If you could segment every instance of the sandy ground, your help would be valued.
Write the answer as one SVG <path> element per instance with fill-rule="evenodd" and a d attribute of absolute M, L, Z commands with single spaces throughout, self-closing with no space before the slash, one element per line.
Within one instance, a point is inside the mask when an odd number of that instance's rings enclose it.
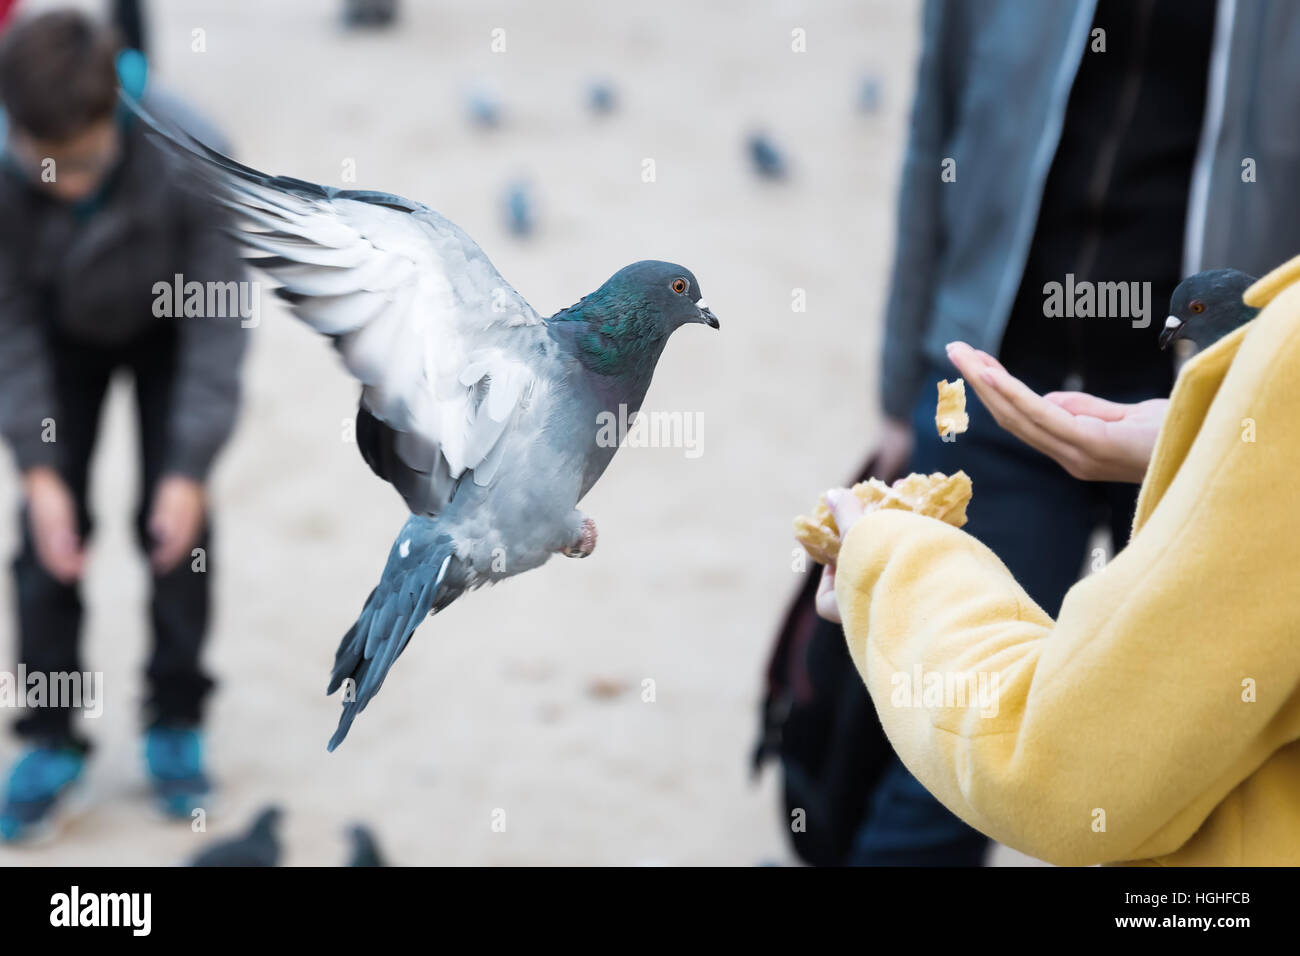
<path fill-rule="evenodd" d="M 465 599 L 422 629 L 340 751 L 325 753 L 339 705 L 322 694 L 336 643 L 375 581 L 405 509 L 342 436 L 356 392 L 326 344 L 274 307 L 254 334 L 242 423 L 215 476 L 220 551 L 212 564 L 219 607 L 208 658 L 221 683 L 210 713 L 211 764 L 222 790 L 205 835 L 157 820 L 146 801 L 136 714 L 146 642 L 144 572 L 131 544 L 128 513 L 137 481 L 126 389 L 115 392 L 94 473 L 100 530 L 87 583 L 86 665 L 106 674 L 106 713 L 86 727 L 99 746 L 88 777 L 91 806 L 52 846 L 0 853 L 0 864 L 173 864 L 273 800 L 286 806 L 287 863 L 330 865 L 343 859 L 345 822 L 369 820 L 398 864 L 747 864 L 786 859 L 773 770 L 756 786 L 746 774 L 762 671 L 776 619 L 795 585 L 789 521 L 818 489 L 850 473 L 873 439 L 875 356 L 892 229 L 894 190 L 916 46 L 917 4 L 880 0 L 757 3 L 407 2 L 399 30 L 373 35 L 345 35 L 330 4 L 304 0 L 174 0 L 152 3 L 155 76 L 208 111 L 253 166 L 340 186 L 345 162 L 354 161 L 358 183 L 426 200 L 475 235 L 505 276 L 545 315 L 569 304 L 627 262 L 647 257 L 682 261 L 696 273 L 723 329 L 687 328 L 669 344 L 646 407 L 702 415 L 703 454 L 668 448 L 624 449 L 584 505 L 601 530 L 598 553 L 585 563 L 557 559 L 541 570 Z M 776 186 L 755 180 L 743 159 L 743 135 L 766 128 L 792 157 L 793 180 Z M 528 242 L 510 238 L 500 213 L 503 184 L 522 175 L 534 184 L 542 230 Z M 503 128 L 481 132 L 464 121 L 462 93 L 486 83 L 506 104 Z M 611 76 L 622 100 L 617 115 L 595 120 L 581 105 L 586 80 Z M 868 71 L 882 78 L 882 108 L 871 116 L 854 110 L 859 79 Z M 3 647 L 12 647 L 12 598 L 5 588 L 0 609 Z M 0 553 L 14 549 L 13 518 L 0 523 Z M 0 501 L 16 501 L 13 473 L 0 473 Z M 791 52 L 792 29 L 807 30 L 807 53 Z M 506 53 L 490 52 L 493 29 L 505 28 Z M 657 181 L 641 182 L 642 159 L 655 159 Z M 806 289 L 807 312 L 792 311 L 793 290 Z M 506 832 L 491 829 L 494 810 L 506 811 Z M 640 699 L 645 679 L 655 681 L 655 702 Z M 0 764 L 18 752 L 6 736 Z M 207 51 L 191 50 L 198 29 Z"/>

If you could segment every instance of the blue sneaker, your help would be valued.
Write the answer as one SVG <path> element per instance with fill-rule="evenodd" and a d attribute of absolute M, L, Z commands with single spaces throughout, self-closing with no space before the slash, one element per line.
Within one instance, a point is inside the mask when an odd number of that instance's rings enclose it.
<path fill-rule="evenodd" d="M 156 726 L 147 731 L 145 742 L 145 758 L 154 789 L 162 810 L 167 816 L 178 819 L 190 819 L 194 810 L 206 804 L 211 792 L 211 784 L 203 769 L 203 732 L 196 727 Z"/>
<path fill-rule="evenodd" d="M 18 761 L 10 772 L 4 806 L 0 811 L 0 840 L 11 843 L 33 840 L 51 832 L 58 809 L 66 804 L 66 795 L 80 777 L 85 763 L 85 753 L 76 747 L 41 745 L 28 750 Z"/>

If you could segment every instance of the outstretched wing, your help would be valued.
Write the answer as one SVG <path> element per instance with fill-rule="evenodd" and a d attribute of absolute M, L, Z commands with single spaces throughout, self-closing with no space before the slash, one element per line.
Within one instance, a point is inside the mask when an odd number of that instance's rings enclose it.
<path fill-rule="evenodd" d="M 488 485 L 500 466 L 504 436 L 538 381 L 532 361 L 547 338 L 543 320 L 498 272 L 477 244 L 457 226 L 424 205 L 385 193 L 336 189 L 284 176 L 272 176 L 247 167 L 179 132 L 166 131 L 133 103 L 140 118 L 168 142 L 201 161 L 218 185 L 219 199 L 238 213 L 237 239 L 260 254 L 248 260 L 280 284 L 276 291 L 302 320 L 333 339 L 348 369 L 363 385 L 357 440 L 370 466 L 399 490 L 413 512 L 434 516 L 444 508 L 459 482 L 469 474 L 477 484 Z"/>

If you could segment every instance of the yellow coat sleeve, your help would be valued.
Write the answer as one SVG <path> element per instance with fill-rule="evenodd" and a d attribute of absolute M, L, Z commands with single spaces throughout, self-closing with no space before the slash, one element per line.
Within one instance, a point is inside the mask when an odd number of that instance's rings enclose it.
<path fill-rule="evenodd" d="M 851 651 L 890 739 L 905 764 L 934 795 L 972 826 L 1013 847 L 1050 862 L 1078 865 L 1150 858 L 1173 852 L 1192 836 L 1215 807 L 1278 748 L 1300 737 L 1300 499 L 1295 486 L 1300 456 L 1300 321 L 1259 318 L 1210 403 L 1180 379 L 1165 428 L 1176 430 L 1189 413 L 1199 417 L 1172 481 L 1126 549 L 1069 591 L 1056 623 L 1033 603 L 994 554 L 970 536 L 936 520 L 896 510 L 868 513 L 846 536 L 838 563 L 836 590 Z M 1288 292 L 1291 316 L 1300 315 L 1300 287 Z M 990 697 L 961 700 L 957 690 L 982 688 Z"/>

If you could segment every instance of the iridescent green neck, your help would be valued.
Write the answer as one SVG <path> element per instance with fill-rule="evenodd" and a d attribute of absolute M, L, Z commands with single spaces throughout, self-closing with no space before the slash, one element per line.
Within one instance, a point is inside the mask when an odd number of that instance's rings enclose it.
<path fill-rule="evenodd" d="M 644 303 L 633 303 L 624 298 L 608 294 L 602 289 L 553 316 L 550 321 L 583 323 L 573 331 L 578 358 L 586 368 L 601 375 L 626 376 L 652 373 L 667 339 L 659 316 Z"/>

